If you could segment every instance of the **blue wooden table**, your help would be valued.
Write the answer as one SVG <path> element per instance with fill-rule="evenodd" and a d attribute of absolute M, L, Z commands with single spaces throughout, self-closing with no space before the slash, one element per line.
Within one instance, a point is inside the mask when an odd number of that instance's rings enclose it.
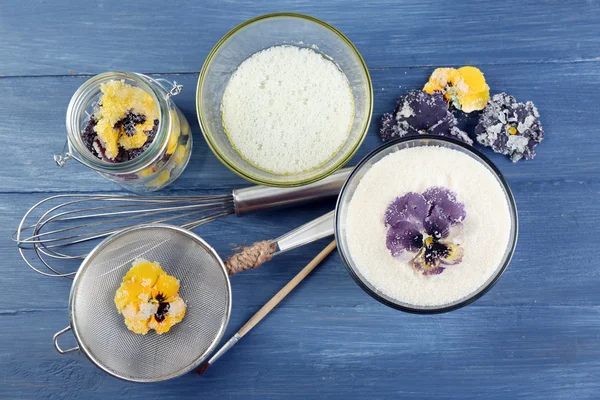
<path fill-rule="evenodd" d="M 136 4 L 115 0 L 86 2 L 2 1 L 0 8 L 0 206 L 0 399 L 116 398 L 143 399 L 269 399 L 273 398 L 456 399 L 596 399 L 600 397 L 600 129 L 600 1 L 512 1 L 458 2 L 375 0 L 362 2 L 322 1 L 285 1 L 278 4 L 215 0 L 171 2 L 151 1 Z M 186 87 L 176 101 L 193 126 L 194 150 L 188 169 L 165 193 L 223 193 L 248 184 L 221 165 L 206 146 L 195 117 L 195 88 L 201 64 L 216 41 L 231 28 L 253 16 L 276 11 L 295 11 L 310 14 L 336 26 L 354 42 L 370 67 L 375 93 L 373 122 L 367 138 L 353 163 L 380 144 L 377 134 L 381 114 L 390 111 L 399 95 L 422 86 L 435 66 L 475 65 L 483 70 L 493 93 L 507 91 L 521 101 L 531 100 L 538 106 L 547 136 L 534 160 L 513 164 L 505 157 L 485 151 L 504 173 L 516 196 L 521 221 L 519 242 L 513 261 L 501 281 L 486 296 L 466 308 L 442 315 L 420 316 L 393 311 L 370 298 L 349 277 L 336 253 L 329 258 L 267 318 L 202 377 L 192 374 L 161 384 L 130 384 L 105 375 L 80 354 L 60 356 L 51 345 L 52 334 L 68 324 L 67 304 L 70 280 L 41 277 L 24 266 L 10 237 L 27 207 L 52 193 L 115 192 L 120 189 L 74 162 L 59 170 L 51 156 L 65 141 L 65 110 L 72 94 L 90 75 L 113 70 L 137 71 L 180 82 Z M 232 279 L 234 304 L 227 337 L 235 331 L 327 243 L 323 241 L 288 253 L 259 269 Z M 196 230 L 223 255 L 236 243 L 272 238 L 333 208 L 332 201 L 298 208 L 224 219 Z"/>

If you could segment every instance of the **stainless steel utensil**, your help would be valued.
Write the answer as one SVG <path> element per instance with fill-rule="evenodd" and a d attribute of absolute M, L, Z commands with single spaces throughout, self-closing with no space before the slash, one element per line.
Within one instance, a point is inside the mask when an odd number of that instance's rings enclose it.
<path fill-rule="evenodd" d="M 438 313 L 450 311 L 460 308 L 476 300 L 488 291 L 500 278 L 510 262 L 515 249 L 518 235 L 518 217 L 515 202 L 510 188 L 500 172 L 483 154 L 459 141 L 454 139 L 428 135 L 420 135 L 416 137 L 402 138 L 384 145 L 373 151 L 360 161 L 351 173 L 342 188 L 338 197 L 336 209 L 272 241 L 277 245 L 276 253 L 289 250 L 328 236 L 335 235 L 340 256 L 349 273 L 359 286 L 375 299 L 388 306 L 407 312 L 423 314 Z M 385 294 L 371 284 L 367 278 L 362 275 L 350 253 L 346 237 L 346 221 L 350 202 L 362 178 L 374 164 L 386 156 L 402 149 L 422 146 L 436 146 L 448 148 L 462 153 L 478 161 L 494 175 L 502 188 L 510 209 L 511 223 L 510 239 L 505 251 L 504 257 L 494 273 L 473 292 L 466 297 L 441 306 L 426 306 L 404 303 Z"/>
<path fill-rule="evenodd" d="M 75 275 L 70 294 L 69 307 L 70 325 L 54 335 L 53 341 L 58 353 L 65 354 L 79 350 L 101 369 L 114 376 L 125 380 L 139 382 L 154 382 L 175 378 L 197 367 L 214 351 L 226 328 L 231 310 L 231 289 L 228 271 L 218 254 L 202 238 L 183 228 L 164 224 L 141 225 L 118 232 L 103 241 L 88 254 Z M 151 332 L 145 335 L 138 335 L 128 330 L 114 303 L 114 296 L 123 278 L 137 257 L 160 263 L 165 272 L 178 278 L 181 283 L 179 294 L 187 305 L 186 317 L 168 332 L 161 335 Z M 315 239 L 314 232 L 329 232 L 314 221 L 287 234 L 277 253 L 281 253 L 297 246 L 288 247 L 286 243 L 307 243 Z M 70 330 L 78 343 L 76 347 L 64 349 L 59 345 L 59 337 Z"/>
<path fill-rule="evenodd" d="M 57 195 L 42 200 L 29 209 L 21 221 L 12 239 L 18 243 L 20 254 L 29 267 L 41 274 L 47 276 L 72 277 L 76 272 L 62 272 L 51 265 L 51 260 L 83 259 L 96 242 L 119 231 L 144 223 L 167 223 L 177 225 L 187 229 L 194 229 L 203 224 L 231 214 L 241 215 L 250 212 L 302 203 L 318 199 L 337 195 L 351 169 L 347 168 L 339 171 L 328 177 L 315 183 L 295 188 L 280 188 L 257 186 L 234 190 L 231 194 L 200 196 L 147 196 L 86 194 L 70 195 Z M 32 251 L 41 264 L 41 269 L 26 257 L 26 250 Z"/>
<path fill-rule="evenodd" d="M 177 377 L 199 366 L 215 348 L 224 333 L 231 312 L 231 289 L 229 279 L 221 258 L 206 242 L 196 235 L 182 228 L 163 224 L 137 226 L 120 232 L 106 239 L 90 252 L 81 265 L 73 281 L 69 303 L 70 325 L 54 335 L 54 344 L 59 353 L 64 354 L 79 350 L 101 369 L 118 378 L 138 382 L 155 382 Z M 161 335 L 151 332 L 145 335 L 138 335 L 128 330 L 114 303 L 114 296 L 131 264 L 137 258 L 143 258 L 160 263 L 165 272 L 178 278 L 181 284 L 179 293 L 188 306 L 184 319 L 167 333 Z M 62 350 L 58 342 L 60 336 L 71 329 L 77 343 L 77 347 Z"/>

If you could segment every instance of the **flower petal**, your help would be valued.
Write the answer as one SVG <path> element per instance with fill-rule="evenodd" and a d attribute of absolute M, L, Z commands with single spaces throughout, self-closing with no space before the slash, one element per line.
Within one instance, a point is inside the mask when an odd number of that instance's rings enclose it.
<path fill-rule="evenodd" d="M 425 218 L 424 225 L 425 230 L 428 234 L 436 239 L 444 238 L 447 237 L 450 231 L 450 223 L 447 217 L 443 212 L 441 206 L 436 205 L 432 209 L 429 216 Z"/>
<path fill-rule="evenodd" d="M 406 250 L 416 252 L 423 246 L 423 235 L 416 229 L 414 225 L 407 221 L 400 221 L 388 230 L 386 238 L 386 245 L 394 257 Z"/>
<path fill-rule="evenodd" d="M 432 206 L 430 214 L 435 211 L 440 218 L 445 218 L 452 226 L 462 222 L 466 216 L 465 206 L 457 200 L 455 193 L 446 188 L 440 187 L 433 187 L 426 190 L 423 194 L 423 196 L 428 202 Z"/>
<path fill-rule="evenodd" d="M 485 146 L 490 146 L 495 152 L 507 155 L 515 162 L 521 159 L 532 159 L 536 156 L 535 147 L 544 139 L 544 131 L 539 118 L 539 112 L 532 102 L 520 103 L 512 96 L 505 93 L 499 93 L 491 97 L 484 110 L 474 131 L 478 142 Z"/>
<path fill-rule="evenodd" d="M 464 254 L 464 250 L 459 245 L 448 242 L 440 242 L 440 244 L 446 247 L 447 251 L 438 258 L 442 264 L 451 265 L 457 264 L 461 262 Z"/>
<path fill-rule="evenodd" d="M 424 197 L 421 194 L 410 192 L 402 196 L 397 198 L 390 204 L 386 210 L 384 220 L 386 226 L 395 227 L 399 222 L 406 221 L 411 223 L 418 230 L 423 230 L 423 222 L 428 214 L 430 206 Z"/>
<path fill-rule="evenodd" d="M 436 258 L 432 258 L 427 256 L 427 250 L 424 246 L 410 262 L 413 267 L 418 270 L 422 271 L 423 275 L 436 275 L 441 273 L 444 268 L 440 266 L 439 260 Z"/>
<path fill-rule="evenodd" d="M 159 301 L 166 301 L 167 299 L 178 295 L 180 284 L 179 280 L 173 276 L 165 274 L 159 277 L 157 282 L 152 291 L 152 296 Z M 160 294 L 161 299 L 157 299 Z"/>

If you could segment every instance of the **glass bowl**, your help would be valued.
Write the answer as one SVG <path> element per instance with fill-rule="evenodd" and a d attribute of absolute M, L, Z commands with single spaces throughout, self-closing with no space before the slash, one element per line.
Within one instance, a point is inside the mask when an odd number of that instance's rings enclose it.
<path fill-rule="evenodd" d="M 238 175 L 254 183 L 271 186 L 286 187 L 298 186 L 317 181 L 329 175 L 344 165 L 355 153 L 366 136 L 372 114 L 373 102 L 373 93 L 371 80 L 366 64 L 356 48 L 343 34 L 333 27 L 313 17 L 291 13 L 276 13 L 261 16 L 247 21 L 231 30 L 217 43 L 208 56 L 200 73 L 196 96 L 197 113 L 201 129 L 208 145 L 219 160 Z M 332 59 L 349 80 L 354 102 L 354 120 L 348 137 L 339 151 L 328 160 L 315 168 L 296 174 L 285 175 L 272 173 L 258 168 L 241 157 L 232 146 L 222 124 L 221 102 L 225 88 L 232 74 L 242 62 L 257 52 L 273 46 L 284 44 L 310 48 Z"/>
<path fill-rule="evenodd" d="M 388 143 L 373 151 L 360 161 L 346 181 L 340 192 L 336 209 L 335 222 L 335 235 L 340 255 L 350 275 L 362 289 L 374 298 L 384 304 L 393 308 L 412 313 L 425 314 L 440 313 L 455 310 L 469 304 L 482 296 L 498 281 L 510 262 L 516 246 L 518 234 L 518 215 L 515 201 L 510 188 L 499 170 L 486 156 L 471 147 L 455 139 L 429 135 L 420 135 L 416 137 L 405 137 Z M 419 147 L 424 146 L 438 146 L 458 151 L 472 158 L 481 164 L 496 178 L 502 189 L 509 208 L 511 223 L 509 238 L 502 260 L 488 279 L 481 284 L 475 291 L 460 299 L 442 305 L 430 306 L 423 306 L 405 303 L 388 296 L 370 283 L 361 273 L 351 255 L 347 239 L 346 223 L 350 202 L 361 180 L 373 165 L 389 154 L 408 148 Z"/>

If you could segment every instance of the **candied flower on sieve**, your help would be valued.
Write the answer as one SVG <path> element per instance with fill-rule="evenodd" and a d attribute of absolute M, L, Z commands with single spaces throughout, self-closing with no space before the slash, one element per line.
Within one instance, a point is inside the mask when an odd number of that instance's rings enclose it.
<path fill-rule="evenodd" d="M 380 134 L 383 141 L 387 141 L 406 136 L 422 134 L 429 134 L 443 136 L 453 137 L 470 145 L 474 144 L 468 134 L 457 127 L 457 121 L 453 114 L 448 110 L 447 103 L 440 91 L 430 94 L 420 90 L 416 90 L 408 93 L 400 98 L 393 113 L 387 113 L 383 115 Z"/>
<path fill-rule="evenodd" d="M 433 93 L 437 91 L 443 93 L 445 97 L 455 108 L 467 113 L 478 110 L 482 110 L 486 105 L 489 98 L 489 88 L 485 80 L 483 73 L 477 68 L 470 66 L 465 66 L 458 69 L 450 68 L 438 68 L 434 70 L 423 90 L 429 93 Z"/>
<path fill-rule="evenodd" d="M 466 216 L 464 205 L 457 200 L 455 194 L 446 188 L 440 187 L 431 187 L 422 194 L 410 192 L 393 200 L 386 209 L 384 220 L 387 229 L 386 245 L 393 256 L 397 256 L 406 251 L 417 254 L 411 259 L 410 264 L 424 275 L 436 275 L 442 273 L 446 266 L 461 263 L 464 252 L 462 248 L 450 240 L 450 227 L 461 224 Z"/>
<path fill-rule="evenodd" d="M 126 327 L 135 333 L 145 335 L 152 329 L 161 334 L 169 331 L 172 326 L 180 322 L 185 315 L 186 309 L 185 303 L 178 294 L 180 284 L 178 279 L 169 275 L 156 263 L 141 259 L 138 259 L 127 273 L 115 295 L 114 301 L 118 311 L 124 316 Z"/>
<path fill-rule="evenodd" d="M 496 152 L 509 156 L 514 163 L 522 159 L 532 159 L 536 156 L 535 147 L 544 139 L 544 132 L 539 117 L 538 110 L 532 102 L 520 103 L 514 97 L 504 93 L 500 93 L 493 96 L 489 101 L 480 118 L 479 122 L 475 128 L 475 132 L 478 142 L 485 146 L 489 146 Z"/>

